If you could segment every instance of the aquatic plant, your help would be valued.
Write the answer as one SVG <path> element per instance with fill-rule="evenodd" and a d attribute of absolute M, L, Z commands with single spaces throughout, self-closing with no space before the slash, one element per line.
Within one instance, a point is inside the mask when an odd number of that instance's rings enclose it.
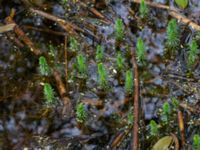
<path fill-rule="evenodd" d="M 86 120 L 87 116 L 87 111 L 86 113 L 85 107 L 83 103 L 79 103 L 76 108 L 76 120 L 81 123 L 82 123 Z"/>
<path fill-rule="evenodd" d="M 171 19 L 168 24 L 167 29 L 167 40 L 166 44 L 168 48 L 173 50 L 178 46 L 180 42 L 179 38 L 178 29 L 177 23 L 175 19 Z"/>
<path fill-rule="evenodd" d="M 49 44 L 49 50 L 48 54 L 54 58 L 55 60 L 56 54 L 55 47 L 51 44 Z"/>
<path fill-rule="evenodd" d="M 55 101 L 54 91 L 50 84 L 48 83 L 44 83 L 43 94 L 44 92 L 44 97 L 46 101 L 47 104 L 53 104 Z"/>
<path fill-rule="evenodd" d="M 121 53 L 119 52 L 118 51 L 117 56 L 116 62 L 118 71 L 121 71 L 123 69 L 125 60 L 124 59 Z"/>
<path fill-rule="evenodd" d="M 140 6 L 139 9 L 140 17 L 142 18 L 146 18 L 148 14 L 149 11 L 147 6 L 144 0 L 141 0 Z"/>
<path fill-rule="evenodd" d="M 175 0 L 175 2 L 179 7 L 183 9 L 187 7 L 188 3 L 188 0 Z"/>
<path fill-rule="evenodd" d="M 99 63 L 98 66 L 98 80 L 99 84 L 102 89 L 106 89 L 108 85 L 107 74 L 107 72 L 103 64 L 101 63 Z"/>
<path fill-rule="evenodd" d="M 131 70 L 127 70 L 129 71 L 126 71 L 125 85 L 125 92 L 128 94 L 132 93 L 133 89 L 133 75 Z"/>
<path fill-rule="evenodd" d="M 39 61 L 39 66 L 40 74 L 44 76 L 46 76 L 50 75 L 51 71 L 51 70 L 47 62 L 45 57 L 44 56 L 40 56 Z"/>
<path fill-rule="evenodd" d="M 198 46 L 195 40 L 192 40 L 192 41 L 189 46 L 189 54 L 187 64 L 188 68 L 191 69 L 191 68 L 194 64 L 198 58 Z"/>
<path fill-rule="evenodd" d="M 195 37 L 195 40 L 199 42 L 200 42 L 200 31 L 198 31 Z"/>
<path fill-rule="evenodd" d="M 123 19 L 117 18 L 115 22 L 115 37 L 117 41 L 122 41 L 124 37 L 124 26 L 122 20 Z"/>
<path fill-rule="evenodd" d="M 179 106 L 179 102 L 174 96 L 172 99 L 172 103 L 173 109 L 177 110 L 177 109 Z"/>
<path fill-rule="evenodd" d="M 70 37 L 70 48 L 69 46 L 70 50 L 74 51 L 78 51 L 79 49 L 79 44 L 77 40 L 73 37 Z"/>
<path fill-rule="evenodd" d="M 168 102 L 166 102 L 163 104 L 162 111 L 162 116 L 161 117 L 162 121 L 167 122 L 169 121 L 169 117 L 170 117 L 171 110 L 170 106 Z"/>
<path fill-rule="evenodd" d="M 86 59 L 82 54 L 79 54 L 77 57 L 77 61 L 76 66 L 78 70 L 78 71 L 80 74 L 81 75 L 86 76 L 87 72 Z"/>
<path fill-rule="evenodd" d="M 158 125 L 154 120 L 151 120 L 149 126 L 150 124 L 150 135 L 153 136 L 157 136 L 159 134 Z"/>
<path fill-rule="evenodd" d="M 136 56 L 138 63 L 143 63 L 145 59 L 145 45 L 142 39 L 142 38 L 139 37 L 137 40 L 136 49 Z"/>
<path fill-rule="evenodd" d="M 131 111 L 129 111 L 127 116 L 128 122 L 129 125 L 133 125 L 134 119 L 133 112 L 131 108 Z"/>
<path fill-rule="evenodd" d="M 197 134 L 196 133 L 193 137 L 193 139 L 192 150 L 200 150 L 200 136 Z"/>
<path fill-rule="evenodd" d="M 95 58 L 97 62 L 101 62 L 103 59 L 104 55 L 104 51 L 102 46 L 100 45 L 98 45 L 96 51 L 96 57 Z"/>

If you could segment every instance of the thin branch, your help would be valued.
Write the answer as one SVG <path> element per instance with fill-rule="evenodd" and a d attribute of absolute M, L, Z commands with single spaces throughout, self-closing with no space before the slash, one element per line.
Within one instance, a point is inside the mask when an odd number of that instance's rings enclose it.
<path fill-rule="evenodd" d="M 178 114 L 178 120 L 179 128 L 181 136 L 182 149 L 185 150 L 186 150 L 185 139 L 185 133 L 184 124 L 183 115 L 181 111 L 179 109 Z"/>
<path fill-rule="evenodd" d="M 134 115 L 134 122 L 133 131 L 133 135 L 132 150 L 138 150 L 139 148 L 138 144 L 139 144 L 138 134 L 139 132 L 139 79 L 138 66 L 136 61 L 136 57 L 135 57 L 136 55 L 133 49 L 132 52 L 132 63 L 133 67 L 134 81 L 134 113 L 133 111 Z"/>
<path fill-rule="evenodd" d="M 17 36 L 30 48 L 30 52 L 31 51 L 36 55 L 42 54 L 41 53 L 41 51 L 39 49 L 35 48 L 34 44 L 30 39 L 23 31 L 23 30 L 20 29 L 18 25 L 17 25 L 13 19 L 13 18 L 15 14 L 15 10 L 13 9 L 12 8 L 10 15 L 11 16 L 6 17 L 5 22 L 7 24 L 12 24 L 10 23 L 15 24 L 16 24 L 14 28 L 14 31 Z"/>
<path fill-rule="evenodd" d="M 170 15 L 175 18 L 179 20 L 181 22 L 185 24 L 190 26 L 192 28 L 198 31 L 200 31 L 200 25 L 199 25 L 186 17 L 180 14 L 177 9 L 169 7 L 170 6 L 165 5 L 152 2 L 146 1 L 145 2 L 146 4 L 150 6 L 162 9 L 164 9 L 168 10 L 169 14 Z M 135 3 L 139 3 L 142 1 L 138 0 L 134 0 Z"/>

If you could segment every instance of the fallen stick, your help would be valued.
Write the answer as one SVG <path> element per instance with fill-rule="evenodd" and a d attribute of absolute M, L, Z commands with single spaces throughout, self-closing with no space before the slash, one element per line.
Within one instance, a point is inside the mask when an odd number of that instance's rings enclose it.
<path fill-rule="evenodd" d="M 0 33 L 9 32 L 7 31 L 12 31 L 16 25 L 17 24 L 11 23 L 9 24 L 0 26 Z"/>
<path fill-rule="evenodd" d="M 133 135 L 132 150 L 138 150 L 139 148 L 138 144 L 139 142 L 138 138 L 139 132 L 139 78 L 138 67 L 135 56 L 137 55 L 135 54 L 134 50 L 132 50 L 132 63 L 133 67 L 134 83 L 134 111 L 133 110 L 134 118 L 134 122 L 133 131 Z"/>
<path fill-rule="evenodd" d="M 98 37 L 96 35 L 92 35 L 91 33 L 86 32 L 81 28 L 74 24 L 63 19 L 58 17 L 42 11 L 40 10 L 35 9 L 31 8 L 30 9 L 29 11 L 33 13 L 37 14 L 50 20 L 54 21 L 60 25 L 66 32 L 74 36 L 78 37 L 81 35 L 78 35 L 75 31 L 81 32 L 81 33 L 89 35 L 93 37 L 98 40 Z"/>
<path fill-rule="evenodd" d="M 185 133 L 184 124 L 183 115 L 181 111 L 179 109 L 178 114 L 178 120 L 179 128 L 181 136 L 182 150 L 186 150 L 185 139 Z"/>
<path fill-rule="evenodd" d="M 198 31 L 200 31 L 200 26 L 197 24 L 193 22 L 189 19 L 182 15 L 177 13 L 178 12 L 173 11 L 170 11 L 169 14 L 173 17 L 177 19 L 181 22 L 188 25 L 194 29 Z"/>
<path fill-rule="evenodd" d="M 158 8 L 165 9 L 169 11 L 169 15 L 170 15 L 175 18 L 179 20 L 181 22 L 185 24 L 190 26 L 192 28 L 198 31 L 200 31 L 200 25 L 197 24 L 191 20 L 184 16 L 178 13 L 178 10 L 174 8 L 172 8 L 166 5 L 156 3 L 147 1 L 145 1 L 146 4 L 150 6 Z M 133 2 L 138 3 L 142 2 L 139 0 L 134 0 Z"/>
<path fill-rule="evenodd" d="M 54 71 L 53 74 L 53 75 L 55 79 L 58 91 L 60 96 L 61 96 L 63 103 L 64 107 L 63 108 L 62 114 L 65 118 L 65 116 L 68 117 L 66 116 L 71 117 L 73 114 L 72 104 L 71 102 L 67 95 L 67 93 L 64 83 L 62 81 L 60 73 L 58 71 Z"/>
<path fill-rule="evenodd" d="M 22 41 L 29 47 L 31 52 L 32 52 L 36 55 L 37 55 L 41 54 L 40 50 L 36 48 L 35 48 L 34 44 L 30 39 L 23 31 L 23 30 L 20 29 L 18 25 L 17 25 L 13 19 L 13 18 L 15 14 L 15 10 L 13 9 L 12 8 L 10 15 L 11 16 L 6 17 L 5 22 L 7 24 L 12 24 L 10 23 L 15 24 L 16 24 L 13 30 Z"/>
<path fill-rule="evenodd" d="M 108 25 L 109 23 L 110 25 L 111 21 L 107 19 L 104 15 L 94 8 L 86 7 L 88 6 L 84 3 L 80 1 L 79 2 L 79 3 L 82 7 L 86 8 L 95 15 L 99 18 L 104 20 Z"/>

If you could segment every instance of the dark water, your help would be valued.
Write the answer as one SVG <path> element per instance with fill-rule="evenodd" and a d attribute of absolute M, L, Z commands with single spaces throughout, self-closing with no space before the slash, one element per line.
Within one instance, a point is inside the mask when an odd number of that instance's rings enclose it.
<path fill-rule="evenodd" d="M 131 68 L 130 56 L 125 57 L 125 65 L 124 72 L 120 75 L 122 79 L 122 83 L 118 80 L 118 76 L 115 63 L 116 59 L 116 54 L 114 32 L 114 22 L 118 17 L 122 18 L 126 26 L 125 33 L 125 40 L 121 45 L 120 50 L 124 56 L 128 55 L 127 43 L 135 45 L 138 37 L 143 38 L 146 46 L 146 66 L 140 66 L 139 70 L 140 78 L 140 93 L 141 107 L 144 112 L 142 117 L 147 128 L 149 120 L 154 119 L 159 121 L 158 113 L 164 102 L 171 102 L 171 98 L 175 97 L 182 102 L 187 102 L 192 106 L 199 104 L 200 96 L 199 84 L 200 74 L 200 65 L 198 61 L 192 71 L 192 75 L 188 77 L 186 64 L 188 47 L 178 48 L 175 59 L 164 58 L 166 35 L 166 27 L 170 17 L 167 11 L 154 8 L 150 8 L 149 18 L 144 22 L 138 19 L 139 15 L 138 13 L 139 5 L 125 1 L 111 1 L 104 7 L 100 7 L 102 3 L 97 1 L 96 6 L 112 23 L 106 24 L 85 9 L 71 2 L 67 6 L 58 1 L 49 1 L 41 4 L 48 8 L 47 12 L 60 17 L 74 23 L 90 33 L 96 34 L 100 41 L 93 40 L 90 36 L 79 34 L 81 40 L 79 53 L 83 53 L 87 56 L 88 70 L 88 78 L 83 88 L 81 85 L 82 81 L 72 78 L 75 74 L 73 66 L 75 62 L 75 57 L 71 56 L 68 61 L 69 77 L 68 83 L 69 89 L 69 95 L 74 107 L 79 101 L 83 101 L 91 100 L 95 102 L 101 101 L 104 106 L 97 107 L 87 104 L 85 106 L 88 113 L 88 118 L 84 124 L 78 124 L 75 117 L 69 118 L 63 118 L 61 113 L 62 105 L 59 103 L 52 108 L 46 107 L 43 95 L 41 82 L 49 81 L 50 83 L 55 84 L 53 77 L 45 79 L 40 76 L 38 69 L 38 58 L 31 53 L 27 47 L 23 47 L 19 48 L 16 44 L 12 42 L 8 34 L 0 34 L 0 77 L 1 81 L 0 88 L 0 149 L 21 149 L 25 148 L 36 149 L 42 148 L 43 149 L 85 149 L 89 150 L 98 149 L 109 149 L 114 137 L 119 133 L 128 130 L 129 126 L 127 116 L 132 109 L 132 98 L 128 97 L 128 101 L 126 103 L 124 85 L 125 71 Z M 9 1 L 3 1 L 0 1 L 0 23 L 4 25 L 4 18 L 9 15 L 11 8 L 16 8 L 16 15 L 14 19 L 19 26 L 24 30 L 36 45 L 43 53 L 47 53 L 51 42 L 56 48 L 59 62 L 64 61 L 64 37 L 31 29 L 26 26 L 36 27 L 39 29 L 49 29 L 60 32 L 64 32 L 57 24 L 42 17 L 28 13 L 27 9 L 22 2 L 17 0 Z M 108 72 L 109 90 L 102 95 L 99 91 L 98 85 L 97 64 L 95 61 L 96 44 L 101 44 L 104 48 L 105 56 L 103 62 Z M 182 110 L 185 112 L 185 121 L 187 128 L 186 140 L 191 144 L 191 138 L 194 133 L 199 133 L 199 127 L 190 124 L 190 121 L 198 120 L 200 115 L 188 114 L 186 110 Z M 187 16 L 198 24 L 200 23 L 198 14 L 200 10 L 200 2 L 191 0 L 188 8 L 181 13 Z M 181 42 L 187 45 L 197 32 L 180 23 L 181 33 Z M 130 149 L 132 136 L 128 133 L 118 149 Z M 144 137 L 140 139 L 145 143 L 142 149 L 148 149 L 147 142 Z M 157 0 L 156 2 L 167 4 L 166 0 Z M 64 71 L 64 65 L 61 63 L 60 70 Z M 89 27 L 90 23 L 94 27 L 94 31 Z M 129 12 L 129 9 L 133 9 L 134 15 Z M 171 6 L 176 7 L 172 2 L 169 2 Z M 57 93 L 57 101 L 61 101 L 58 95 Z M 39 8 L 37 3 L 32 6 Z M 52 86 L 56 89 L 56 85 Z M 175 127 L 171 131 L 176 130 Z M 170 133 L 163 133 L 166 135 Z M 17 36 L 11 32 L 17 38 Z"/>

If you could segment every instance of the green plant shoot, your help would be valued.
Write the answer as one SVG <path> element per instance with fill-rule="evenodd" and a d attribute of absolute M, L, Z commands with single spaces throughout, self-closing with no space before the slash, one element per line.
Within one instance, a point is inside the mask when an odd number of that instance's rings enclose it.
<path fill-rule="evenodd" d="M 101 88 L 103 89 L 107 88 L 108 84 L 107 76 L 107 72 L 103 64 L 101 63 L 99 63 L 98 66 L 98 81 Z"/>
<path fill-rule="evenodd" d="M 136 46 L 136 51 L 137 59 L 138 63 L 143 63 L 145 59 L 145 45 L 142 39 L 143 38 L 138 38 Z"/>
<path fill-rule="evenodd" d="M 81 123 L 82 123 L 86 120 L 87 116 L 87 111 L 86 113 L 85 107 L 83 103 L 79 103 L 76 108 L 76 120 Z"/>
<path fill-rule="evenodd" d="M 174 109 L 175 109 L 176 111 L 179 106 L 179 102 L 174 96 L 172 99 L 172 104 Z"/>
<path fill-rule="evenodd" d="M 74 51 L 78 51 L 79 49 L 79 44 L 77 40 L 73 37 L 70 37 L 70 50 Z"/>
<path fill-rule="evenodd" d="M 196 133 L 193 137 L 193 139 L 192 150 L 200 150 L 200 136 L 197 134 Z"/>
<path fill-rule="evenodd" d="M 133 89 L 133 75 L 131 70 L 129 70 L 126 72 L 125 85 L 125 92 L 128 94 L 132 93 Z"/>
<path fill-rule="evenodd" d="M 123 57 L 121 53 L 119 51 L 117 54 L 116 65 L 117 63 L 117 68 L 120 72 L 122 70 L 124 66 L 124 62 L 125 62 Z"/>
<path fill-rule="evenodd" d="M 96 51 L 96 57 L 95 57 L 97 62 L 101 62 L 103 59 L 104 55 L 104 51 L 102 46 L 100 45 L 98 45 Z"/>
<path fill-rule="evenodd" d="M 148 14 L 149 11 L 147 6 L 144 0 L 141 0 L 140 6 L 139 9 L 140 17 L 142 18 L 146 18 Z"/>
<path fill-rule="evenodd" d="M 123 19 L 117 18 L 116 22 L 115 23 L 115 36 L 117 41 L 122 41 L 124 37 L 124 26 L 122 20 Z"/>
<path fill-rule="evenodd" d="M 55 60 L 56 54 L 55 47 L 51 44 L 49 46 L 49 55 L 53 57 L 54 57 Z"/>
<path fill-rule="evenodd" d="M 50 84 L 49 83 L 45 83 L 44 86 L 43 92 L 44 90 L 44 96 L 47 104 L 53 104 L 55 101 L 54 91 Z"/>
<path fill-rule="evenodd" d="M 180 8 L 185 9 L 186 8 L 188 4 L 188 0 L 175 0 L 175 2 Z"/>
<path fill-rule="evenodd" d="M 39 61 L 39 67 L 41 75 L 46 76 L 48 76 L 51 72 L 49 65 L 48 65 L 45 57 L 44 56 L 40 56 Z"/>
<path fill-rule="evenodd" d="M 128 122 L 129 125 L 133 125 L 134 119 L 133 112 L 131 111 L 129 111 L 127 116 Z"/>
<path fill-rule="evenodd" d="M 188 68 L 191 69 L 191 68 L 194 64 L 198 58 L 198 46 L 195 40 L 192 40 L 191 44 L 189 46 L 189 54 L 187 64 Z"/>
<path fill-rule="evenodd" d="M 79 73 L 84 76 L 87 74 L 86 58 L 81 54 L 77 56 L 77 68 Z"/>
<path fill-rule="evenodd" d="M 150 135 L 153 136 L 157 136 L 159 134 L 158 125 L 154 120 L 151 120 L 150 123 Z"/>
<path fill-rule="evenodd" d="M 173 19 L 169 21 L 167 28 L 167 40 L 166 44 L 168 48 L 173 50 L 178 46 L 180 42 L 178 32 L 178 28 L 177 23 L 175 19 Z"/>
<path fill-rule="evenodd" d="M 163 104 L 162 111 L 162 116 L 161 117 L 164 122 L 168 122 L 169 120 L 170 115 L 171 111 L 171 110 L 170 106 L 168 102 L 166 102 Z"/>

